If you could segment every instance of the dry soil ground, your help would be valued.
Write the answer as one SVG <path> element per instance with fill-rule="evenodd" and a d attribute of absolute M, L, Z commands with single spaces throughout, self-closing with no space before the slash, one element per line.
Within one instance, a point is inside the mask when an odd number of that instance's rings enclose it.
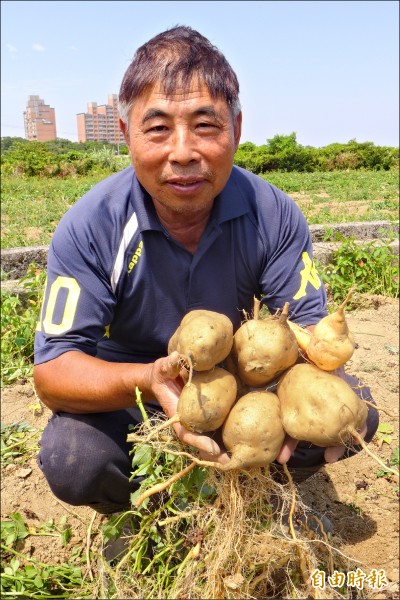
<path fill-rule="evenodd" d="M 377 477 L 378 465 L 363 451 L 349 460 L 329 465 L 298 487 L 303 501 L 328 515 L 335 525 L 334 543 L 339 550 L 357 561 L 364 574 L 369 575 L 373 569 L 384 570 L 388 585 L 375 590 L 365 584 L 364 595 L 369 598 L 399 598 L 399 536 L 398 487 L 392 478 Z M 357 347 L 345 370 L 357 376 L 370 387 L 377 404 L 390 412 L 392 416 L 381 412 L 381 421 L 392 426 L 391 440 L 377 436 L 369 446 L 385 461 L 389 460 L 398 444 L 398 403 L 399 381 L 399 300 L 376 297 L 364 299 L 364 306 L 347 314 L 349 325 L 355 336 Z M 1 488 L 1 514 L 3 519 L 13 512 L 20 512 L 26 523 L 34 527 L 53 518 L 56 525 L 65 515 L 74 533 L 68 545 L 63 547 L 59 537 L 41 537 L 33 535 L 26 538 L 20 550 L 44 562 L 52 564 L 67 560 L 76 545 L 86 548 L 87 529 L 94 512 L 83 507 L 67 507 L 53 497 L 33 458 L 25 465 L 10 465 L 3 470 Z M 43 406 L 40 414 L 34 414 L 32 405 L 37 403 L 30 381 L 7 388 L 2 393 L 2 422 L 8 424 L 26 420 L 38 429 L 46 424 L 49 414 Z M 100 544 L 100 536 L 97 530 L 102 518 L 97 516 L 93 524 L 92 547 Z"/>

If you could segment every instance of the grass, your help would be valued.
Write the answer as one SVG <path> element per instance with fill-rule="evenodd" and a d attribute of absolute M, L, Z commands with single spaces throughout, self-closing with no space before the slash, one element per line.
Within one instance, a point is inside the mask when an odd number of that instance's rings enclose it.
<path fill-rule="evenodd" d="M 399 192 L 398 170 L 388 171 L 342 171 L 322 173 L 272 172 L 264 177 L 293 197 L 302 209 L 310 224 L 319 224 L 356 221 L 397 220 Z M 37 245 L 48 245 L 55 228 L 61 217 L 84 193 L 109 174 L 105 171 L 87 176 L 75 176 L 64 179 L 32 177 L 22 177 L 2 176 L 2 248 Z"/>
<path fill-rule="evenodd" d="M 33 177 L 20 177 L 2 176 L 2 210 L 1 214 L 2 234 L 2 248 L 8 248 L 21 247 L 35 245 L 48 245 L 56 226 L 63 215 L 76 201 L 97 183 L 106 176 L 104 173 L 82 177 L 71 177 L 67 179 L 56 179 Z"/>
<path fill-rule="evenodd" d="M 310 224 L 320 224 L 344 222 L 388 220 L 398 220 L 399 198 L 399 187 L 398 170 L 387 171 L 345 171 L 300 173 L 294 172 L 288 173 L 272 172 L 262 176 L 264 178 L 293 197 L 301 208 Z"/>

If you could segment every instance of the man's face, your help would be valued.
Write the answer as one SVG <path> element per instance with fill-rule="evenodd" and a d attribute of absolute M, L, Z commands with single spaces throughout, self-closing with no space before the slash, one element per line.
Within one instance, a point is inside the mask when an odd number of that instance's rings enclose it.
<path fill-rule="evenodd" d="M 156 206 L 160 205 L 169 210 L 182 213 L 193 213 L 210 209 L 214 199 L 223 189 L 231 172 L 234 154 L 239 143 L 241 127 L 241 114 L 233 121 L 230 109 L 225 100 L 212 98 L 209 93 L 207 87 L 194 81 L 186 91 L 178 90 L 171 96 L 167 97 L 157 84 L 136 100 L 130 114 L 128 131 L 121 121 L 121 127 L 130 150 L 132 161 L 138 180 L 151 196 Z"/>

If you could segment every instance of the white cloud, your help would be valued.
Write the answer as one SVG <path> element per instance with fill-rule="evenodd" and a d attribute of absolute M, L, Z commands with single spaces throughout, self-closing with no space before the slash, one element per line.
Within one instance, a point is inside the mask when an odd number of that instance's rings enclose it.
<path fill-rule="evenodd" d="M 69 49 L 73 51 L 77 51 L 78 49 L 76 46 L 72 45 L 68 47 L 70 48 Z"/>
<path fill-rule="evenodd" d="M 45 50 L 44 46 L 40 45 L 42 44 L 34 43 L 36 44 L 33 44 L 32 48 L 36 51 L 41 52 Z"/>
<path fill-rule="evenodd" d="M 17 48 L 13 45 L 9 43 L 7 43 L 6 46 L 9 52 L 13 54 L 17 52 Z"/>

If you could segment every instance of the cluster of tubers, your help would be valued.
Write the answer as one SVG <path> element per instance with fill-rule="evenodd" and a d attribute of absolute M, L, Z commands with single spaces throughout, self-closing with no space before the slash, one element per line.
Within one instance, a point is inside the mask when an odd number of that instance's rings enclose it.
<path fill-rule="evenodd" d="M 190 371 L 189 381 L 182 390 L 178 405 L 176 418 L 189 430 L 200 433 L 211 432 L 222 427 L 222 437 L 225 447 L 231 456 L 230 462 L 221 468 L 227 470 L 266 466 L 275 460 L 282 446 L 286 433 L 297 440 L 307 441 L 323 447 L 344 445 L 365 425 L 368 411 L 366 403 L 361 400 L 346 382 L 332 372 L 347 362 L 354 350 L 354 341 L 343 314 L 349 295 L 336 312 L 322 319 L 311 333 L 288 320 L 289 303 L 285 304 L 281 312 L 265 318 L 259 318 L 260 301 L 255 300 L 253 319 L 246 319 L 234 335 L 231 321 L 226 316 L 208 310 L 193 310 L 186 315 L 170 340 L 167 352 L 178 351 Z M 272 382 L 277 382 L 276 393 L 264 389 Z M 305 357 L 307 362 L 298 364 L 299 356 Z M 225 360 L 224 367 L 218 366 Z"/>

